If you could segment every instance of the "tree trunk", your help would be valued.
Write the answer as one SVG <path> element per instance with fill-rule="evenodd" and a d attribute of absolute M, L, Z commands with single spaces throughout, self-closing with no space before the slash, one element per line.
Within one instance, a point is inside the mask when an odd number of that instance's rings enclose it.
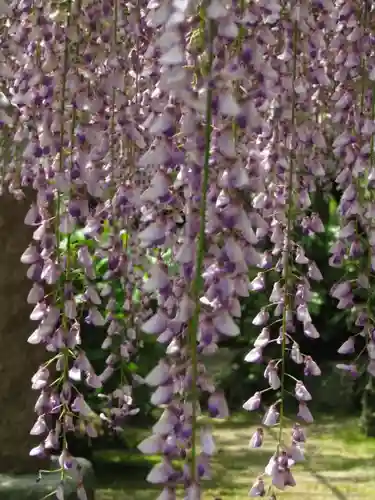
<path fill-rule="evenodd" d="M 37 326 L 29 320 L 30 308 L 26 301 L 27 296 L 32 284 L 26 277 L 27 266 L 20 263 L 20 257 L 30 242 L 32 233 L 23 223 L 30 202 L 25 201 L 18 202 L 5 193 L 0 199 L 0 341 L 0 404 L 1 414 L 0 437 L 0 473 L 15 473 L 32 472 L 42 466 L 38 459 L 29 457 L 29 450 L 38 444 L 38 440 L 30 436 L 29 432 L 35 419 L 33 408 L 39 393 L 31 390 L 31 378 L 46 356 L 42 347 L 27 345 L 27 338 Z"/>

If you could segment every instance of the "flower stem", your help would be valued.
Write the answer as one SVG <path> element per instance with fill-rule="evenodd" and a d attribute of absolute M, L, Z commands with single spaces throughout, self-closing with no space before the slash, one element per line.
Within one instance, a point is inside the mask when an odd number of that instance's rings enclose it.
<path fill-rule="evenodd" d="M 239 55 L 241 51 L 242 45 L 244 39 L 246 34 L 246 30 L 243 25 L 240 25 L 239 28 L 238 36 L 234 43 L 235 47 L 235 54 Z M 235 120 L 234 121 L 232 127 L 234 137 L 234 141 L 237 142 L 238 138 L 238 126 Z M 239 7 L 241 14 L 243 14 L 245 7 L 245 0 L 240 0 Z M 240 83 L 241 82 L 237 81 L 235 87 L 235 93 L 237 97 L 240 95 Z"/>
<path fill-rule="evenodd" d="M 192 442 L 191 465 L 191 472 L 192 480 L 196 482 L 196 460 L 197 452 L 196 448 L 197 432 L 198 401 L 199 397 L 197 385 L 198 381 L 198 366 L 197 335 L 199 323 L 200 307 L 200 297 L 203 287 L 202 276 L 201 278 L 205 249 L 205 236 L 207 196 L 209 176 L 209 169 L 210 151 L 212 127 L 212 112 L 213 92 L 211 86 L 208 85 L 206 98 L 205 125 L 205 146 L 201 188 L 200 207 L 199 214 L 200 218 L 199 237 L 197 243 L 195 275 L 192 285 L 192 294 L 194 302 L 194 313 L 189 326 L 189 337 L 191 352 L 192 374 L 192 388 L 191 392 L 192 404 Z M 208 42 L 207 50 L 208 54 L 208 82 L 210 80 L 213 61 L 213 22 L 209 19 L 206 24 L 207 28 Z"/>
<path fill-rule="evenodd" d="M 284 250 L 283 263 L 284 285 L 284 305 L 282 323 L 281 370 L 280 422 L 278 440 L 278 452 L 281 445 L 285 418 L 285 407 L 284 403 L 285 391 L 286 363 L 287 329 L 288 312 L 291 306 L 290 300 L 291 294 L 290 287 L 290 283 L 292 275 L 292 268 L 290 264 L 290 257 L 292 250 L 292 242 L 291 237 L 293 229 L 294 210 L 293 209 L 294 182 L 294 175 L 295 159 L 294 154 L 296 130 L 295 124 L 296 114 L 296 98 L 295 85 L 297 74 L 297 61 L 298 27 L 296 21 L 293 28 L 293 58 L 292 81 L 292 90 L 291 141 L 289 159 L 289 170 L 287 192 L 287 215 L 286 240 Z"/>
<path fill-rule="evenodd" d="M 69 69 L 69 39 L 68 35 L 71 24 L 73 1 L 69 0 L 67 8 L 67 19 L 65 27 L 65 36 L 63 60 L 63 71 L 61 85 L 60 120 L 61 118 L 60 131 L 59 171 L 63 173 L 65 158 L 64 144 L 65 134 L 65 122 L 64 118 L 66 107 L 66 101 L 67 77 Z M 60 243 L 61 239 L 60 230 L 61 202 L 62 198 L 62 194 L 57 191 L 56 210 L 56 237 L 57 259 L 61 265 Z M 62 349 L 63 359 L 63 366 L 61 384 L 68 380 L 69 376 L 69 349 L 65 347 Z M 63 453 L 67 451 L 68 447 L 66 431 L 63 419 L 64 415 L 70 410 L 66 402 L 63 406 L 60 416 L 62 423 L 62 449 Z M 67 257 L 65 278 L 68 278 L 70 266 L 70 247 L 71 239 L 68 235 L 67 248 Z M 62 309 L 62 319 L 61 319 L 64 329 L 68 330 L 68 324 L 64 309 Z M 61 481 L 64 481 L 66 474 L 64 463 L 62 464 L 61 471 Z M 62 283 L 62 288 L 60 300 L 62 308 L 64 307 L 63 303 L 64 297 L 64 283 Z M 73 113 L 72 126 L 75 126 L 75 116 Z"/>
<path fill-rule="evenodd" d="M 368 406 L 369 406 L 369 397 L 371 394 L 373 387 L 372 376 L 368 375 L 366 388 L 363 392 L 361 404 L 362 404 L 361 424 L 366 435 L 369 435 L 369 421 L 371 418 Z M 371 282 L 368 292 L 366 304 L 367 316 L 367 326 L 366 347 L 362 350 L 364 351 L 369 343 L 372 339 L 371 335 L 372 327 L 371 323 L 372 311 L 371 303 L 372 295 Z M 373 133 L 370 142 L 370 164 L 367 170 L 367 179 L 370 174 L 375 164 L 375 143 L 374 145 L 375 136 Z M 367 275 L 370 281 L 371 278 L 372 266 L 372 248 L 369 240 L 368 242 L 367 255 Z M 375 117 L 375 84 L 373 84 L 372 90 L 371 113 L 371 120 L 374 121 Z M 369 193 L 369 203 L 372 205 L 374 201 L 373 191 L 367 183 L 367 189 Z M 373 229 L 373 221 L 370 214 L 368 233 L 370 236 Z"/>

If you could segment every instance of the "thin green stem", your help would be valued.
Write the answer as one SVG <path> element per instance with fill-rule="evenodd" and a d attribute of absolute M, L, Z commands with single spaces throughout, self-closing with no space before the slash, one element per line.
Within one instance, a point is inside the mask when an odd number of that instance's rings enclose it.
<path fill-rule="evenodd" d="M 370 164 L 366 170 L 364 180 L 357 178 L 357 188 L 361 206 L 366 207 L 366 200 L 370 202 L 372 201 L 372 193 L 369 192 L 367 180 L 373 165 L 373 142 L 374 136 L 372 135 L 370 143 Z M 366 58 L 361 53 L 361 61 L 360 65 L 361 69 L 360 73 L 361 77 L 360 113 L 361 117 L 364 116 L 366 94 L 368 86 L 367 87 L 368 80 L 366 72 Z M 367 0 L 362 13 L 362 20 L 364 32 L 366 35 L 368 29 L 369 11 L 368 13 L 369 7 Z M 367 274 L 370 278 L 371 272 L 371 260 L 372 250 L 368 241 L 367 244 Z M 366 305 L 368 316 L 368 321 L 371 316 L 371 290 L 368 291 Z M 374 99 L 372 99 L 371 119 L 374 120 L 375 112 L 375 106 Z M 371 231 L 372 227 L 371 217 L 368 221 L 368 230 Z M 357 237 L 360 239 L 359 234 L 358 220 L 356 226 Z M 369 340 L 369 333 L 370 327 L 369 322 L 367 326 L 368 330 L 367 343 Z"/>
<path fill-rule="evenodd" d="M 72 115 L 70 131 L 70 169 L 73 169 L 74 165 L 75 132 L 76 127 L 77 123 L 77 109 L 74 103 L 72 109 Z M 72 234 L 70 232 L 67 237 L 66 257 L 67 257 L 66 267 L 65 278 L 68 283 L 71 277 L 71 238 Z M 63 151 L 63 145 L 64 129 L 63 125 L 64 123 L 63 114 L 62 117 L 62 123 L 61 138 L 60 145 L 61 143 L 60 160 L 63 163 L 64 159 L 62 149 Z M 65 51 L 64 56 L 64 75 L 66 76 L 68 69 L 67 67 L 68 63 L 68 55 Z M 75 51 L 75 56 L 78 57 L 79 55 L 79 48 L 80 48 L 78 40 L 76 44 Z M 72 197 L 72 185 L 70 185 L 68 194 L 69 202 Z M 79 39 L 79 25 L 77 24 L 76 28 L 77 36 L 77 40 Z M 77 2 L 77 9 L 80 10 L 81 4 L 81 0 Z M 68 27 L 72 16 L 70 12 L 67 24 Z M 63 169 L 63 164 L 60 163 L 60 171 L 62 167 Z M 66 81 L 66 78 L 63 79 Z M 64 92 L 65 95 L 65 89 Z"/>
<path fill-rule="evenodd" d="M 365 96 L 367 76 L 366 73 L 366 56 L 361 52 L 360 67 L 361 81 L 360 104 L 360 109 L 362 114 L 363 112 L 365 101 Z M 365 30 L 367 30 L 368 16 L 368 4 L 365 0 L 365 6 L 362 11 L 362 23 Z"/>
<path fill-rule="evenodd" d="M 371 167 L 374 167 L 375 163 L 375 134 L 372 134 L 370 144 L 370 163 Z M 375 119 L 375 84 L 373 84 L 372 87 L 372 103 L 371 116 L 371 120 L 374 121 Z"/>
<path fill-rule="evenodd" d="M 114 198 L 116 191 L 116 185 L 117 181 L 116 176 L 116 145 L 115 141 L 116 127 L 116 88 L 113 86 L 111 102 L 110 137 L 111 178 L 110 189 L 110 196 Z M 117 53 L 118 45 L 118 1 L 115 0 L 113 10 L 112 51 Z M 117 240 L 121 239 L 119 222 L 116 218 L 116 210 L 113 205 L 112 224 L 112 230 L 114 235 Z M 127 382 L 126 369 L 124 361 L 120 355 L 119 360 L 120 358 L 120 382 L 122 388 Z M 120 278 L 120 285 L 125 294 L 126 288 L 126 275 Z M 122 241 L 122 249 L 125 254 L 127 254 L 128 248 L 128 233 L 124 245 Z M 129 327 L 129 315 L 126 319 L 127 323 L 125 326 Z M 123 342 L 126 339 L 123 333 L 121 336 Z M 115 288 L 116 284 L 114 281 L 113 288 Z"/>
<path fill-rule="evenodd" d="M 366 74 L 366 58 L 361 52 L 360 61 L 360 98 L 359 105 L 360 117 L 364 116 L 365 100 L 367 75 Z M 363 206 L 365 202 L 365 189 L 363 183 L 359 177 L 355 181 L 357 191 L 361 206 Z M 362 18 L 361 21 L 363 24 L 364 31 L 366 32 L 367 28 L 368 14 L 367 10 L 368 8 L 367 2 L 365 2 L 365 6 L 361 11 Z M 356 237 L 360 240 L 360 235 L 361 231 L 358 219 L 356 219 L 355 224 Z M 352 132 L 355 134 L 355 131 Z"/>
<path fill-rule="evenodd" d="M 69 40 L 68 35 L 71 24 L 72 16 L 72 8 L 73 4 L 72 0 L 69 0 L 67 8 L 66 37 L 64 46 L 63 65 L 63 72 L 61 86 L 60 118 L 61 122 L 60 127 L 60 136 L 59 169 L 61 173 L 64 169 L 65 156 L 64 151 L 65 121 L 64 118 L 66 106 L 65 102 L 66 99 L 67 76 L 69 69 Z M 57 192 L 56 209 L 56 215 L 55 219 L 56 225 L 56 234 L 57 256 L 59 263 L 61 263 L 60 244 L 61 240 L 60 229 L 61 201 L 61 193 Z M 65 347 L 62 351 L 64 356 L 63 367 L 63 381 L 68 380 L 69 364 L 69 349 Z M 62 446 L 64 452 L 68 450 L 67 438 L 64 423 L 62 426 Z M 70 252 L 69 246 L 70 244 L 70 239 L 68 239 L 67 258 L 67 274 L 70 264 L 69 260 Z M 64 464 L 61 469 L 61 481 L 65 479 L 66 474 Z M 65 328 L 67 328 L 67 319 L 63 310 L 62 323 Z M 66 407 L 65 405 L 61 414 L 65 414 Z M 75 118 L 73 115 L 73 119 L 75 123 Z M 63 291 L 61 292 L 63 298 Z"/>
<path fill-rule="evenodd" d="M 69 68 L 69 39 L 68 37 L 69 29 L 71 25 L 73 0 L 69 0 L 67 8 L 67 21 L 65 27 L 66 39 L 65 37 L 63 60 L 63 69 L 61 85 L 60 106 L 60 111 L 59 109 L 61 123 L 60 124 L 60 141 L 59 164 L 59 171 L 62 172 L 64 168 L 64 163 L 65 159 L 64 148 L 65 122 L 64 118 L 66 107 L 66 97 L 67 75 Z M 60 249 L 61 237 L 59 227 L 60 223 L 61 203 L 61 195 L 58 191 L 57 195 L 56 206 L 56 213 L 55 222 L 56 226 L 57 254 L 58 261 L 60 262 Z"/>
<path fill-rule="evenodd" d="M 374 141 L 375 137 L 373 133 L 370 142 L 370 164 L 367 170 L 367 179 L 370 174 L 375 164 L 375 160 Z M 368 322 L 367 343 L 370 339 L 370 327 L 369 320 L 372 316 L 371 303 L 371 288 L 368 290 L 366 307 L 367 307 Z M 372 249 L 370 244 L 368 240 L 367 268 L 367 274 L 370 279 L 372 268 Z M 375 85 L 373 85 L 372 94 L 371 119 L 372 123 L 375 119 Z M 369 192 L 368 195 L 370 205 L 374 201 L 373 194 L 373 190 L 368 187 L 367 188 Z M 371 232 L 373 228 L 373 221 L 370 215 L 369 226 L 369 232 Z"/>
<path fill-rule="evenodd" d="M 199 397 L 197 385 L 198 383 L 198 365 L 197 336 L 199 323 L 200 307 L 200 296 L 203 288 L 202 275 L 205 247 L 206 210 L 208 185 L 209 179 L 209 165 L 211 144 L 212 124 L 212 112 L 213 92 L 209 80 L 211 76 L 213 61 L 213 22 L 209 19 L 206 23 L 208 36 L 208 62 L 207 66 L 208 70 L 208 80 L 209 84 L 207 89 L 206 102 L 205 129 L 205 147 L 201 189 L 200 208 L 200 219 L 199 236 L 197 244 L 195 276 L 192 285 L 192 294 L 194 302 L 194 313 L 189 326 L 189 337 L 191 353 L 192 373 L 192 387 L 191 391 L 192 407 L 192 437 L 191 470 L 192 479 L 195 483 L 197 472 L 197 451 L 196 447 L 197 439 L 197 422 Z"/>
<path fill-rule="evenodd" d="M 246 30 L 242 23 L 239 27 L 239 29 L 238 36 L 235 42 L 235 51 L 238 56 L 241 50 L 243 41 L 246 34 Z M 238 138 L 238 126 L 236 121 L 234 119 L 232 127 L 233 131 L 234 139 L 236 142 Z M 239 8 L 241 13 L 243 13 L 245 9 L 245 0 L 240 0 L 240 3 Z M 240 81 L 236 82 L 235 93 L 238 97 L 240 93 Z"/>
<path fill-rule="evenodd" d="M 284 284 L 284 305 L 282 323 L 281 372 L 281 384 L 280 421 L 278 443 L 278 452 L 281 445 L 285 418 L 285 405 L 284 401 L 285 393 L 286 363 L 287 339 L 287 327 L 288 313 L 291 307 L 291 296 L 290 285 L 292 268 L 290 260 L 290 256 L 292 251 L 292 244 L 291 237 L 293 229 L 294 212 L 293 207 L 295 158 L 294 153 L 296 130 L 295 124 L 296 116 L 296 98 L 295 85 L 297 74 L 297 54 L 299 33 L 297 23 L 294 23 L 293 32 L 293 52 L 292 87 L 292 112 L 291 121 L 292 133 L 289 160 L 289 165 L 287 207 L 286 247 L 284 250 L 283 264 Z"/>
<path fill-rule="evenodd" d="M 368 406 L 369 400 L 373 387 L 372 376 L 369 374 L 366 388 L 363 392 L 361 404 L 362 404 L 362 418 L 361 418 L 363 429 L 368 436 L 369 432 L 369 410 Z M 371 340 L 371 326 L 370 321 L 372 317 L 372 308 L 371 306 L 372 290 L 371 285 L 368 291 L 366 304 L 367 316 L 367 329 L 366 344 L 361 353 L 366 350 L 368 344 Z M 375 164 L 375 136 L 373 133 L 370 142 L 370 164 L 367 170 L 367 178 L 372 171 Z M 367 263 L 367 274 L 370 280 L 372 268 L 372 248 L 368 240 Z M 375 86 L 373 83 L 372 91 L 371 114 L 372 123 L 375 119 Z M 372 188 L 367 187 L 369 194 L 369 203 L 372 204 L 374 200 Z M 368 232 L 371 233 L 373 228 L 373 222 L 370 215 Z"/>

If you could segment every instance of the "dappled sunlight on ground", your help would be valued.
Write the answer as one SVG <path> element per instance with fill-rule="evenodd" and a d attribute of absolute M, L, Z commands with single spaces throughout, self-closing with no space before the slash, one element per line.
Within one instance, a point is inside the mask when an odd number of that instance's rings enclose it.
<path fill-rule="evenodd" d="M 323 422 L 311 427 L 308 432 L 307 457 L 305 462 L 294 467 L 293 471 L 298 485 L 278 494 L 276 498 L 295 500 L 359 500 L 375 498 L 375 476 L 374 471 L 375 439 L 366 440 L 359 435 L 358 428 L 353 421 Z M 212 481 L 206 483 L 204 500 L 237 500 L 248 498 L 248 490 L 250 485 L 263 470 L 275 448 L 275 440 L 278 433 L 274 430 L 266 431 L 265 442 L 261 449 L 248 450 L 248 442 L 254 429 L 254 425 L 241 420 L 228 424 L 219 424 L 214 427 L 218 451 L 213 463 L 214 476 Z M 126 454 L 116 457 L 116 452 L 109 452 L 103 463 L 109 464 L 110 475 L 102 479 L 98 468 L 99 484 L 97 500 L 151 500 L 157 498 L 159 489 L 150 487 L 143 479 L 154 461 L 154 456 L 148 461 L 138 458 L 138 465 L 126 463 Z"/>

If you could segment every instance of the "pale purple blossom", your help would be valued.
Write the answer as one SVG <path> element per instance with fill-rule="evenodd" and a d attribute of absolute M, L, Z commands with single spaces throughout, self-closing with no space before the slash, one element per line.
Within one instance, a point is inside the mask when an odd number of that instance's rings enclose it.
<path fill-rule="evenodd" d="M 143 454 L 161 454 L 161 462 L 150 471 L 147 480 L 162 487 L 159 500 L 176 500 L 176 486 L 183 484 L 185 500 L 201 500 L 201 480 L 210 478 L 210 459 L 216 448 L 209 427 L 197 433 L 197 416 L 207 411 L 212 418 L 229 418 L 229 408 L 224 394 L 207 373 L 204 359 L 218 351 L 221 342 L 247 333 L 241 320 L 243 300 L 264 299 L 250 321 L 260 332 L 245 354 L 245 363 L 263 365 L 264 385 L 242 405 L 247 412 L 262 409 L 262 392 L 276 394 L 263 419 L 264 426 L 280 426 L 280 437 L 287 424 L 285 398 L 294 396 L 298 403 L 298 418 L 309 424 L 314 419 L 306 404 L 314 395 L 308 391 L 308 377 L 322 375 L 319 365 L 296 342 L 300 327 L 308 341 L 321 342 L 311 310 L 317 282 L 324 286 L 324 276 L 299 234 L 312 239 L 326 230 L 320 216 L 312 211 L 316 193 L 330 194 L 333 183 L 339 196 L 337 233 L 333 234 L 328 264 L 342 274 L 330 291 L 339 310 L 348 311 L 354 332 L 337 350 L 349 360 L 336 367 L 355 376 L 356 335 L 365 339 L 368 376 L 375 376 L 374 324 L 369 309 L 375 260 L 374 203 L 366 194 L 374 187 L 373 144 L 374 124 L 372 91 L 368 82 L 375 81 L 373 27 L 362 23 L 375 13 L 370 1 L 358 12 L 347 2 L 301 0 L 297 6 L 276 1 L 251 2 L 245 8 L 213 0 L 206 5 L 176 2 L 130 4 L 104 1 L 58 6 L 46 2 L 41 13 L 28 2 L 1 3 L 0 18 L 5 19 L 2 48 L 0 130 L 3 140 L 12 139 L 0 179 L 0 186 L 20 200 L 23 188 L 31 188 L 35 197 L 23 220 L 33 231 L 30 243 L 20 257 L 31 282 L 27 302 L 34 307 L 29 318 L 38 323 L 26 341 L 44 346 L 52 362 L 38 367 L 31 381 L 33 390 L 41 391 L 34 408 L 37 415 L 31 433 L 41 441 L 30 453 L 39 457 L 54 448 L 63 431 L 74 430 L 72 412 L 90 437 L 96 434 L 90 422 L 92 411 L 74 385 L 102 388 L 118 369 L 131 361 L 146 334 L 166 350 L 164 355 L 142 380 L 150 390 L 150 402 L 163 411 L 150 436 L 138 445 Z M 303 458 L 304 430 L 294 424 L 291 447 L 283 451 L 281 441 L 265 470 L 276 490 L 296 485 L 290 467 Z M 118 431 L 137 410 L 131 389 L 140 380 L 133 376 L 103 399 L 102 420 Z M 85 353 L 80 330 L 81 315 L 88 324 L 107 329 L 102 348 L 107 354 L 105 365 L 97 375 Z M 70 470 L 75 463 L 64 443 L 59 466 Z M 267 494 L 263 478 L 258 478 L 248 494 L 253 497 Z M 290 359 L 306 377 L 306 385 L 286 372 Z M 264 431 L 259 427 L 251 440 L 255 448 L 261 444 Z M 107 266 L 103 276 L 97 276 L 97 264 L 104 258 Z M 55 387 L 49 377 L 55 368 L 62 377 Z M 74 249 L 71 241 L 77 230 L 84 237 Z M 65 416 L 49 429 L 49 415 Z M 77 497 L 86 500 L 85 488 L 78 482 Z M 189 458 L 199 434 L 200 451 Z M 183 460 L 182 470 L 173 467 L 174 457 Z M 76 275 L 82 276 L 82 289 L 76 291 Z M 121 288 L 121 305 L 115 288 Z M 359 223 L 364 237 L 358 238 Z M 56 496 L 64 495 L 59 485 Z"/>

